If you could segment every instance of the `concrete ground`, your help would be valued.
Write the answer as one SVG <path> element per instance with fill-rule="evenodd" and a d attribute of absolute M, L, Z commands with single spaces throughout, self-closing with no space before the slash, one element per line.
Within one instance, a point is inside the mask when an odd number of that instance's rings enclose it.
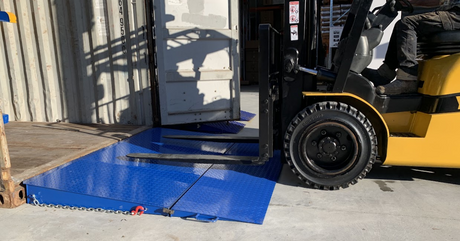
<path fill-rule="evenodd" d="M 15 209 L 0 209 L 0 240 L 160 240 L 347 240 L 460 240 L 460 203 L 457 198 L 460 198 L 460 170 L 392 167 L 375 167 L 367 177 L 349 188 L 336 191 L 323 191 L 311 189 L 302 185 L 285 165 L 275 190 L 263 225 L 224 221 L 213 223 L 205 223 L 153 215 L 131 216 L 35 207 L 27 204 Z M 257 92 L 255 87 L 245 87 L 243 93 L 242 110 L 257 113 Z M 241 134 L 246 135 L 257 133 L 257 119 L 250 122 Z"/>

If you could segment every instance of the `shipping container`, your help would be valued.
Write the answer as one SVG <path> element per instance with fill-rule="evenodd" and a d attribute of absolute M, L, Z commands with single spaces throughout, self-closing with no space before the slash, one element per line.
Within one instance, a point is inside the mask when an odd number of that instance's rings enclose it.
<path fill-rule="evenodd" d="M 9 115 L 12 121 L 57 122 L 119 124 L 151 125 L 153 122 L 151 80 L 149 74 L 149 60 L 146 7 L 146 2 L 142 0 L 135 1 L 121 0 L 61 0 L 57 1 L 45 0 L 22 1 L 12 0 L 1 0 L 0 9 L 15 13 L 18 17 L 18 24 L 1 24 L 0 53 L 0 108 Z"/>
<path fill-rule="evenodd" d="M 155 36 L 158 69 L 157 74 L 161 115 L 161 124 L 166 125 L 238 119 L 240 114 L 239 77 L 239 6 L 238 1 L 226 0 L 155 0 L 154 5 Z"/>

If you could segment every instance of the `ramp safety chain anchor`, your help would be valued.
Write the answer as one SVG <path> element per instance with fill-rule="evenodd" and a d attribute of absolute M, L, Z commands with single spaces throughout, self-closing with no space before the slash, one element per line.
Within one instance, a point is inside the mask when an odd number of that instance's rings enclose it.
<path fill-rule="evenodd" d="M 145 212 L 143 211 L 147 211 L 147 208 L 145 208 L 142 206 L 138 206 L 134 207 L 131 211 L 131 215 L 133 215 L 133 216 L 137 214 L 140 216 L 141 215 Z"/>

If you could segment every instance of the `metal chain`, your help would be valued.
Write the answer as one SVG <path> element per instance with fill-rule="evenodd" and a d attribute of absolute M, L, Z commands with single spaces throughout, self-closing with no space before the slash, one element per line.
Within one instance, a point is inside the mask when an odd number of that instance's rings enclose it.
<path fill-rule="evenodd" d="M 64 206 L 60 205 L 48 204 L 41 203 L 36 199 L 35 195 L 31 195 L 30 198 L 34 201 L 32 201 L 31 205 L 40 207 L 44 207 L 60 209 L 66 209 L 84 211 L 92 211 L 101 213 L 116 214 L 131 215 L 131 211 L 113 210 L 108 210 L 101 208 L 88 208 L 84 207 L 68 206 L 69 205 Z"/>

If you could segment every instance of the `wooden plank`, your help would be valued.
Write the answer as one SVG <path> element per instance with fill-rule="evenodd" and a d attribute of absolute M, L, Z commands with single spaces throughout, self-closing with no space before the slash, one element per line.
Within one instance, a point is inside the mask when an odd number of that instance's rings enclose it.
<path fill-rule="evenodd" d="M 11 172 L 12 178 L 17 185 L 27 179 L 52 169 L 63 164 L 115 143 L 151 127 L 143 126 L 113 125 L 103 125 L 95 124 L 85 125 L 65 123 L 48 123 L 26 122 L 10 122 L 6 127 L 6 133 L 8 137 L 8 145 L 11 162 Z"/>

